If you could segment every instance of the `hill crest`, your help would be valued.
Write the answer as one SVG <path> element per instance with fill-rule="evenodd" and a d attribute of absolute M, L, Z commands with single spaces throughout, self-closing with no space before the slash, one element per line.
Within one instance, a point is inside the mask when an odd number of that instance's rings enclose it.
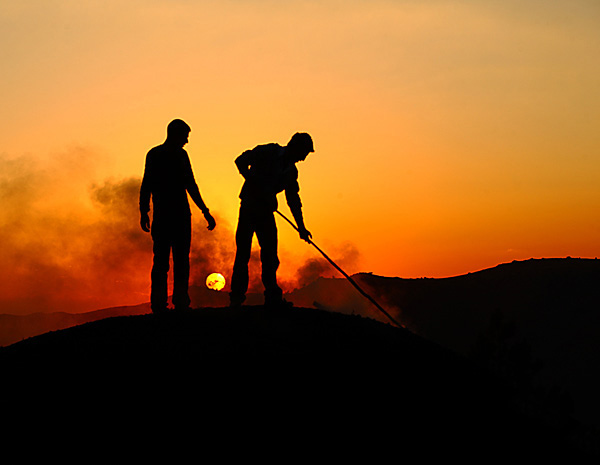
<path fill-rule="evenodd" d="M 503 385 L 461 357 L 406 330 L 363 317 L 339 314 L 311 308 L 294 308 L 275 312 L 258 305 L 240 309 L 204 308 L 178 313 L 113 317 L 46 334 L 0 349 L 0 358 L 5 376 L 5 386 L 21 393 L 25 386 L 39 386 L 43 381 L 52 380 L 54 402 L 60 399 L 61 410 L 76 409 L 89 399 L 102 399 L 103 409 L 127 408 L 126 399 L 140 389 L 161 392 L 159 397 L 150 395 L 154 408 L 190 403 L 197 398 L 203 399 L 203 418 L 238 418 L 250 409 L 255 418 L 277 418 L 277 423 L 267 426 L 285 433 L 286 438 L 300 441 L 306 430 L 337 438 L 340 433 L 349 449 L 338 453 L 349 453 L 352 439 L 360 431 L 359 437 L 369 454 L 397 449 L 390 444 L 421 450 L 420 455 L 439 459 L 453 454 L 476 459 L 491 456 L 507 459 L 516 456 L 573 458 L 582 452 L 570 447 L 568 433 L 524 414 L 517 408 Z M 76 397 L 71 387 L 83 384 L 88 387 Z M 245 431 L 246 436 L 260 438 L 260 429 Z M 183 394 L 181 386 L 193 385 L 192 394 Z"/>

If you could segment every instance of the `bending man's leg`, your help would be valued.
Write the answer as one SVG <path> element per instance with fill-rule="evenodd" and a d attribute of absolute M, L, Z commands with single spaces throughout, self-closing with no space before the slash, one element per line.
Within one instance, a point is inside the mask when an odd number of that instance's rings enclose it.
<path fill-rule="evenodd" d="M 262 215 L 256 226 L 256 232 L 261 250 L 260 254 L 262 267 L 262 281 L 265 288 L 264 292 L 266 305 L 277 305 L 281 303 L 282 299 L 282 291 L 277 282 L 276 273 L 280 263 L 277 250 L 278 244 L 277 230 L 273 212 L 268 214 Z"/>
<path fill-rule="evenodd" d="M 236 253 L 233 270 L 231 284 L 230 301 L 232 306 L 241 305 L 245 299 L 245 296 L 248 289 L 249 277 L 248 264 L 250 259 L 252 242 L 254 231 L 252 216 L 244 207 L 240 208 L 238 223 L 236 233 Z"/>

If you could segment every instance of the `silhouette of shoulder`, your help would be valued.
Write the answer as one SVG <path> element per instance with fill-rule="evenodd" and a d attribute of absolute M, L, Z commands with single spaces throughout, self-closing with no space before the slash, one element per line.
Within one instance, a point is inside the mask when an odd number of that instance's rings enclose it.
<path fill-rule="evenodd" d="M 245 151 L 240 157 L 246 160 L 252 164 L 259 164 L 264 162 L 268 163 L 281 154 L 282 148 L 279 144 L 275 143 L 271 143 L 267 144 L 258 145 L 250 150 Z"/>
<path fill-rule="evenodd" d="M 160 145 L 156 146 L 149 150 L 147 157 L 153 159 L 171 156 L 176 155 L 188 157 L 187 151 L 183 148 L 179 147 L 175 147 L 169 146 L 165 144 Z"/>

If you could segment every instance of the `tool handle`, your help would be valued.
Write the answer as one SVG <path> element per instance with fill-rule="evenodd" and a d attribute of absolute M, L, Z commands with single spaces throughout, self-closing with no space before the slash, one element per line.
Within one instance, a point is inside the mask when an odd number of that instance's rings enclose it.
<path fill-rule="evenodd" d="M 323 255 L 325 259 L 341 273 L 357 290 L 372 303 L 398 327 L 404 327 L 399 323 L 385 310 L 370 296 L 360 288 L 360 286 L 330 258 L 310 239 L 306 242 L 308 242 Z M 299 231 L 296 225 L 284 215 L 276 209 L 276 212 L 283 218 L 297 231 Z"/>

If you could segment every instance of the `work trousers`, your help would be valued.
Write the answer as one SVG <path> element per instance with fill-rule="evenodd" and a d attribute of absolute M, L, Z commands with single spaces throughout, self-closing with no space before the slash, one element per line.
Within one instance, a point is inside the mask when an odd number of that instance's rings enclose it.
<path fill-rule="evenodd" d="M 151 276 L 151 305 L 153 312 L 167 309 L 168 291 L 168 281 L 169 263 L 171 252 L 173 257 L 173 290 L 172 303 L 177 308 L 189 308 L 190 300 L 188 291 L 190 270 L 189 258 L 191 241 L 191 217 L 187 216 L 173 221 L 154 221 L 152 225 L 153 251 L 154 255 Z"/>
<path fill-rule="evenodd" d="M 241 203 L 236 234 L 236 251 L 231 284 L 231 301 L 240 303 L 244 301 L 249 282 L 249 273 L 248 266 L 251 255 L 251 250 L 253 235 L 256 234 L 260 247 L 261 269 L 261 276 L 264 287 L 265 303 L 269 304 L 280 302 L 282 298 L 282 290 L 277 283 L 276 273 L 280 263 L 278 258 L 277 249 L 278 243 L 277 230 L 273 211 L 248 207 Z"/>

